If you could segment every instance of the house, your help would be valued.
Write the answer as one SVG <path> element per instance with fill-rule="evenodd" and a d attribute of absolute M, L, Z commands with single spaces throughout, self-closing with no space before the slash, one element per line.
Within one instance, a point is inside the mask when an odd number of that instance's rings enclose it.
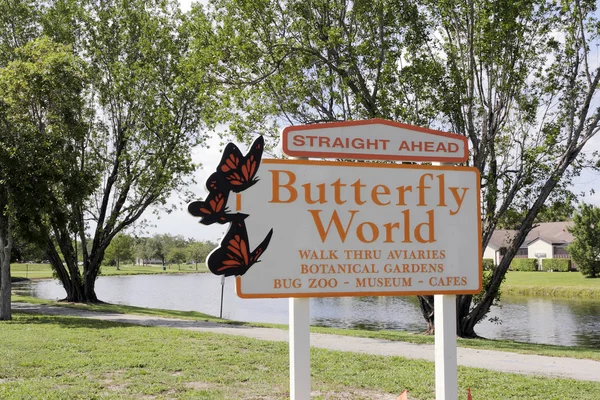
<path fill-rule="evenodd" d="M 515 257 L 518 258 L 535 258 L 539 259 L 550 258 L 570 258 L 566 248 L 567 245 L 573 241 L 573 235 L 566 229 L 574 224 L 571 220 L 562 222 L 552 222 L 540 223 L 532 229 L 519 249 Z M 483 258 L 492 258 L 497 266 L 505 253 L 507 248 L 514 237 L 517 231 L 513 230 L 496 230 L 493 233 L 487 247 L 485 248 Z"/>
<path fill-rule="evenodd" d="M 137 259 L 136 257 L 136 265 L 157 265 L 162 265 L 163 263 L 162 259 L 155 258 L 147 259 L 143 259 L 138 257 Z"/>

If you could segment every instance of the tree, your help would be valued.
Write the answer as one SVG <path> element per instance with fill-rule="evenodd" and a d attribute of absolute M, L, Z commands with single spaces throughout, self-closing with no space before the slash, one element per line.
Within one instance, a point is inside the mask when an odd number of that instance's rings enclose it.
<path fill-rule="evenodd" d="M 187 257 L 185 249 L 180 247 L 172 247 L 169 251 L 167 255 L 167 258 L 168 262 L 173 264 L 177 264 L 180 270 L 180 264 L 185 262 Z"/>
<path fill-rule="evenodd" d="M 551 197 L 541 208 L 535 220 L 535 223 L 547 222 L 568 221 L 572 219 L 575 209 L 574 203 L 577 197 L 568 190 L 564 190 L 562 189 L 556 189 L 552 192 Z M 527 212 L 527 208 L 518 210 L 511 206 L 499 219 L 496 228 L 499 229 L 518 229 Z"/>
<path fill-rule="evenodd" d="M 72 55 L 69 48 L 42 37 L 12 50 L 13 59 L 0 69 L 0 165 L 0 246 L 1 282 L 0 319 L 10 319 L 10 256 L 14 238 L 14 228 L 16 224 L 24 237 L 35 241 L 41 238 L 27 235 L 25 227 L 32 226 L 40 219 L 40 214 L 53 209 L 55 198 L 51 188 L 59 188 L 70 179 L 68 171 L 76 158 L 74 147 L 82 139 L 85 126 L 80 117 L 83 108 L 81 100 L 83 85 L 82 62 Z"/>
<path fill-rule="evenodd" d="M 150 248 L 147 244 L 147 238 L 136 238 L 134 246 L 134 250 L 136 258 L 141 261 L 142 265 L 144 265 L 146 260 L 152 258 L 152 252 Z"/>
<path fill-rule="evenodd" d="M 191 12 L 194 24 L 193 59 L 198 71 L 210 70 L 208 78 L 223 85 L 225 91 L 222 96 L 225 105 L 218 115 L 230 123 L 230 130 L 243 140 L 255 132 L 275 137 L 279 136 L 280 124 L 291 125 L 331 121 L 383 117 L 427 125 L 431 119 L 434 111 L 429 101 L 431 93 L 419 78 L 427 80 L 427 75 L 416 77 L 411 71 L 419 70 L 428 71 L 436 66 L 427 59 L 413 59 L 408 65 L 402 62 L 402 55 L 427 44 L 426 28 L 419 20 L 418 4 L 408 1 L 331 1 L 327 0 L 291 1 L 284 6 L 274 1 L 213 0 L 206 12 L 198 5 Z"/>
<path fill-rule="evenodd" d="M 187 261 L 195 263 L 196 271 L 198 268 L 198 263 L 204 262 L 212 250 L 217 247 L 217 244 L 208 241 L 204 242 L 193 242 L 187 245 Z"/>
<path fill-rule="evenodd" d="M 571 258 L 583 275 L 592 278 L 600 276 L 600 208 L 588 204 L 582 203 L 574 216 L 573 221 L 574 225 L 567 230 L 574 236 L 574 240 L 567 248 Z"/>
<path fill-rule="evenodd" d="M 39 9 L 55 18 L 46 21 L 47 29 L 60 40 L 73 41 L 72 50 L 86 60 L 85 111 L 79 114 L 86 120 L 85 138 L 72 147 L 77 156 L 65 175 L 71 177 L 52 189 L 52 209 L 38 215 L 38 223 L 31 225 L 32 234 L 44 239 L 51 264 L 66 290 L 68 301 L 96 302 L 95 283 L 107 248 L 114 237 L 141 217 L 148 207 L 165 205 L 170 192 L 183 189 L 187 177 L 196 169 L 191 159 L 191 149 L 205 139 L 199 132 L 202 121 L 203 86 L 184 87 L 187 72 L 188 36 L 176 4 L 171 1 L 128 1 L 124 0 L 77 2 L 58 1 L 42 3 Z M 75 236 L 82 245 L 83 273 L 79 271 L 73 240 Z M 92 232 L 91 238 L 85 234 L 89 228 Z"/>
<path fill-rule="evenodd" d="M 161 260 L 163 265 L 168 261 L 168 253 L 174 248 L 183 248 L 186 246 L 186 242 L 182 235 L 176 236 L 168 234 L 156 234 L 152 237 L 146 239 L 147 254 L 149 255 L 149 258 L 157 258 Z"/>
<path fill-rule="evenodd" d="M 119 270 L 120 264 L 121 261 L 130 260 L 133 258 L 133 238 L 129 236 L 122 233 L 115 236 L 106 250 L 105 259 L 109 260 L 113 260 L 116 262 L 117 270 Z"/>
<path fill-rule="evenodd" d="M 472 164 L 481 171 L 482 201 L 482 248 L 486 246 L 500 219 L 511 207 L 525 211 L 517 231 L 500 264 L 494 269 L 489 285 L 477 303 L 473 303 L 473 296 L 457 296 L 458 334 L 464 337 L 476 336 L 474 328 L 487 314 L 497 294 L 511 261 L 533 226 L 545 204 L 555 190 L 564 190 L 587 162 L 582 150 L 588 141 L 597 133 L 600 114 L 594 103 L 597 99 L 600 65 L 592 63 L 589 51 L 591 43 L 597 40 L 598 32 L 594 26 L 596 4 L 592 2 L 567 1 L 558 5 L 551 1 L 533 1 L 514 3 L 490 3 L 471 0 L 461 4 L 441 3 L 430 6 L 432 18 L 441 22 L 440 48 L 445 52 L 446 71 L 441 100 L 444 113 L 454 132 L 467 136 L 472 146 Z M 566 32 L 563 38 L 556 38 L 555 31 Z"/>
<path fill-rule="evenodd" d="M 32 1 L 0 3 L 0 68 L 4 69 L 7 65 L 16 58 L 15 50 L 26 44 L 28 40 L 37 34 L 36 27 L 32 24 L 33 14 Z M 14 220 L 11 207 L 14 203 L 14 197 L 12 188 L 16 182 L 8 182 L 3 180 L 0 184 L 0 320 L 10 320 L 12 316 L 11 309 L 11 292 L 10 261 L 13 244 Z M 7 108 L 4 90 L 0 97 L 0 137 L 3 147 L 15 149 L 19 136 L 14 133 L 14 128 L 10 126 L 6 120 L 10 115 Z M 6 177 L 10 179 L 13 175 L 2 173 L 2 178 Z M 3 158 L 4 162 L 9 161 Z M 2 162 L 1 168 L 5 165 Z M 4 88 L 7 84 L 3 83 Z"/>
<path fill-rule="evenodd" d="M 597 40 L 594 2 L 533 0 L 524 2 L 448 1 L 393 2 L 389 1 L 289 1 L 284 6 L 274 1 L 214 0 L 205 11 L 197 6 L 192 13 L 198 29 L 192 46 L 204 49 L 208 45 L 221 62 L 210 71 L 213 81 L 221 83 L 229 105 L 223 117 L 231 122 L 231 132 L 240 136 L 258 131 L 277 138 L 281 122 L 287 125 L 379 117 L 451 131 L 469 138 L 471 155 L 469 163 L 481 171 L 482 205 L 482 248 L 486 246 L 499 222 L 510 209 L 518 210 L 522 216 L 517 232 L 502 261 L 492 272 L 484 293 L 476 298 L 470 295 L 457 297 L 458 334 L 463 337 L 476 337 L 474 328 L 487 314 L 497 295 L 510 263 L 544 205 L 555 190 L 566 190 L 572 178 L 589 163 L 581 150 L 597 132 L 600 115 L 597 108 L 599 72 L 596 58 L 590 56 L 591 44 Z M 432 327 L 434 315 L 432 298 L 422 297 L 420 303 L 428 324 Z M 196 57 L 198 68 L 207 69 L 205 58 Z"/>

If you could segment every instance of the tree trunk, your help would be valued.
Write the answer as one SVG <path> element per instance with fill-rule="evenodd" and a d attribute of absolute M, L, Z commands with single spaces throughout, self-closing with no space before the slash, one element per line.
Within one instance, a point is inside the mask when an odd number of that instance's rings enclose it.
<path fill-rule="evenodd" d="M 419 301 L 422 314 L 427 324 L 427 330 L 423 333 L 430 335 L 434 333 L 434 296 L 428 295 L 430 296 L 418 296 Z"/>
<path fill-rule="evenodd" d="M 1 260 L 0 271 L 0 320 L 12 320 L 11 301 L 11 290 L 10 267 L 10 258 L 6 259 L 4 255 Z M 4 253 L 4 249 L 2 252 Z"/>
<path fill-rule="evenodd" d="M 95 283 L 97 275 L 92 274 L 87 272 L 84 276 L 84 297 L 83 302 L 88 303 L 100 303 L 95 292 Z"/>
<path fill-rule="evenodd" d="M 64 263 L 59 254 L 52 239 L 48 236 L 47 249 L 47 253 L 52 266 L 58 278 L 61 282 L 66 292 L 66 297 L 63 301 L 81 303 L 101 303 L 98 298 L 95 292 L 95 282 L 98 276 L 106 245 L 104 245 L 92 250 L 90 254 L 84 253 L 83 270 L 83 274 L 80 272 L 75 254 L 68 235 L 64 234 L 55 235 L 65 260 Z"/>
<path fill-rule="evenodd" d="M 10 265 L 10 247 L 12 246 L 6 244 L 5 237 L 0 240 L 0 245 L 2 248 L 0 251 L 1 255 L 0 256 L 0 320 L 11 320 L 12 316 L 11 307 L 11 288 Z"/>
<path fill-rule="evenodd" d="M 8 194 L 5 188 L 0 195 L 0 204 L 1 208 L 0 215 L 0 320 L 12 320 L 11 301 L 11 289 L 10 262 L 13 240 L 13 228 L 12 219 L 4 211 L 8 202 Z"/>
<path fill-rule="evenodd" d="M 480 337 L 475 333 L 474 328 L 477 322 L 473 322 L 475 321 L 470 314 L 470 308 L 472 301 L 472 295 L 457 295 L 457 335 L 462 338 L 475 338 Z"/>
<path fill-rule="evenodd" d="M 74 302 L 82 302 L 83 298 L 83 288 L 81 282 L 81 277 L 78 272 L 76 276 L 71 276 L 65 267 L 51 239 L 47 241 L 47 256 L 55 272 L 57 277 L 61 282 L 66 293 L 66 297 L 63 301 Z"/>
<path fill-rule="evenodd" d="M 83 290 L 85 303 L 103 303 L 98 298 L 95 292 L 95 283 L 100 271 L 101 263 L 104 257 L 104 254 L 107 244 L 92 251 L 88 260 L 84 264 Z"/>

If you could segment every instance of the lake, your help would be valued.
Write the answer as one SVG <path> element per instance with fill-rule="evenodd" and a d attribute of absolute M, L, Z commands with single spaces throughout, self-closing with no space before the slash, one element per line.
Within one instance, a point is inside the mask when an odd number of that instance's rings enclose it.
<path fill-rule="evenodd" d="M 499 317 L 501 324 L 485 321 L 476 326 L 476 332 L 481 336 L 494 339 L 507 339 L 525 342 L 600 348 L 600 302 L 583 300 L 503 296 L 502 307 L 493 307 L 489 317 Z M 217 316 L 220 312 L 221 278 L 210 274 L 184 274 L 180 275 L 144 275 L 99 277 L 96 289 L 99 298 L 106 302 L 143 307 L 190 311 L 196 311 Z M 382 329 L 422 332 L 426 328 L 415 297 L 363 297 L 311 298 L 311 325 L 375 330 Z M 224 287 L 223 318 L 242 321 L 288 324 L 288 299 L 241 299 L 235 295 L 233 278 L 226 278 Z M 64 290 L 57 280 L 40 280 L 13 284 L 16 292 L 46 299 L 58 299 L 66 297 Z"/>

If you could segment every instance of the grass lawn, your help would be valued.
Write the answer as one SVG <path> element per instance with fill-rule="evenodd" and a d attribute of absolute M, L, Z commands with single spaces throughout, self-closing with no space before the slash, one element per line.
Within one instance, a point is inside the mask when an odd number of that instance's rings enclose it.
<path fill-rule="evenodd" d="M 162 266 L 144 266 L 128 264 L 121 264 L 119 270 L 114 266 L 101 266 L 101 275 L 105 276 L 114 275 L 156 274 L 163 273 L 168 273 L 207 272 L 208 270 L 204 263 L 198 263 L 197 268 L 195 264 L 168 265 L 164 271 Z M 15 263 L 11 265 L 11 277 L 34 279 L 41 278 L 51 278 L 53 275 L 50 264 Z"/>
<path fill-rule="evenodd" d="M 542 271 L 536 272 L 509 271 L 506 276 L 506 279 L 501 288 L 503 294 L 513 294 L 539 296 L 576 297 L 600 299 L 600 278 L 587 278 L 579 272 L 544 272 Z"/>
<path fill-rule="evenodd" d="M 207 333 L 197 333 L 175 329 L 142 327 L 68 317 L 27 315 L 15 313 L 14 320 L 0 323 L 0 398 L 5 399 L 140 399 L 289 399 L 288 346 L 284 343 L 269 342 Z M 311 349 L 312 399 L 393 399 L 404 389 L 408 389 L 411 400 L 430 400 L 434 398 L 434 363 L 410 360 L 399 357 L 385 357 Z M 587 400 L 600 397 L 600 383 L 533 377 L 460 367 L 458 371 L 460 399 L 466 399 L 466 388 L 471 387 L 474 400 L 485 399 L 552 399 Z"/>

